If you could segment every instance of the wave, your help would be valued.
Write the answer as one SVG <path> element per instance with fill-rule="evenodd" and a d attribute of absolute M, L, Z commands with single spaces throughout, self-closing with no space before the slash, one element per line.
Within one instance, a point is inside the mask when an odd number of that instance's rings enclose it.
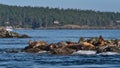
<path fill-rule="evenodd" d="M 114 52 L 104 52 L 97 54 L 96 51 L 88 50 L 80 50 L 71 54 L 74 55 L 120 55 L 120 53 Z"/>
<path fill-rule="evenodd" d="M 86 55 L 91 55 L 96 54 L 96 51 L 88 50 L 80 50 L 78 51 L 73 53 L 73 55 L 79 54 Z"/>
<path fill-rule="evenodd" d="M 40 51 L 37 53 L 48 53 L 48 51 Z"/>
<path fill-rule="evenodd" d="M 116 55 L 120 54 L 120 53 L 114 52 L 104 52 L 99 54 L 100 55 Z"/>

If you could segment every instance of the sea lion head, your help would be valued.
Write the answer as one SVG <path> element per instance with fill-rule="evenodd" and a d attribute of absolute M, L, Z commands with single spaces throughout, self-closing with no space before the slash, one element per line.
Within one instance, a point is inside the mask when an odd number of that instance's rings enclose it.
<path fill-rule="evenodd" d="M 52 43 L 52 44 L 49 45 L 49 49 L 53 49 L 56 48 L 56 45 Z"/>

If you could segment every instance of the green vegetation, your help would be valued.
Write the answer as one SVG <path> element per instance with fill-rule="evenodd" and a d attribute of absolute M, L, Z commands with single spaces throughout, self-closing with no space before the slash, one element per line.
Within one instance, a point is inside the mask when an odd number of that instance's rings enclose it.
<path fill-rule="evenodd" d="M 116 12 L 117 13 L 113 12 L 104 12 L 88 10 L 69 9 L 63 9 L 53 8 L 45 7 L 47 8 L 41 7 L 34 7 L 26 6 L 28 7 L 12 6 L 4 5 L 0 4 L 0 26 L 3 26 L 10 25 L 16 28 L 32 28 L 49 27 L 53 27 L 57 25 L 58 26 L 71 25 L 75 25 L 91 27 L 112 27 L 114 26 L 119 27 L 120 25 L 120 13 Z M 58 21 L 59 23 L 57 24 L 53 23 L 54 21 Z"/>

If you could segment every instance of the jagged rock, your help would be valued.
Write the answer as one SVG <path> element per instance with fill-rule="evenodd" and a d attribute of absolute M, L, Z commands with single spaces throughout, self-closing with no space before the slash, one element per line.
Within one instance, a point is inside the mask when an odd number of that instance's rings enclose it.
<path fill-rule="evenodd" d="M 17 32 L 8 31 L 4 29 L 1 29 L 0 32 L 0 38 L 30 38 L 30 36 L 23 34 L 24 35 L 20 34 L 16 33 Z"/>
<path fill-rule="evenodd" d="M 115 52 L 120 53 L 120 47 L 113 46 L 115 47 L 110 47 L 112 52 Z"/>
<path fill-rule="evenodd" d="M 102 46 L 96 47 L 96 49 L 97 53 L 108 52 L 115 52 L 120 53 L 120 47 L 119 47 L 116 45 L 105 45 L 107 46 Z"/>
<path fill-rule="evenodd" d="M 62 55 L 69 55 L 73 53 L 74 52 L 76 51 L 74 49 L 66 48 L 58 48 L 51 50 L 52 55 L 53 54 Z"/>
<path fill-rule="evenodd" d="M 23 49 L 22 51 L 30 53 L 38 53 L 40 51 L 44 51 L 38 48 L 29 48 L 27 49 Z"/>

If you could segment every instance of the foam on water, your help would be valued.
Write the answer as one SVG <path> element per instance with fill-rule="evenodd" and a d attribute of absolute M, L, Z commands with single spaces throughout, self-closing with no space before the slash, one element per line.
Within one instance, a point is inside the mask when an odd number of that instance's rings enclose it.
<path fill-rule="evenodd" d="M 37 53 L 47 53 L 47 51 L 40 51 Z"/>
<path fill-rule="evenodd" d="M 99 54 L 100 55 L 115 55 L 120 54 L 120 53 L 114 52 L 104 52 Z"/>
<path fill-rule="evenodd" d="M 79 50 L 79 51 L 72 53 L 75 54 L 80 54 L 91 55 L 96 54 L 96 51 L 88 50 Z"/>
<path fill-rule="evenodd" d="M 96 51 L 88 50 L 80 50 L 78 51 L 73 53 L 72 55 L 120 55 L 120 53 L 114 52 L 104 52 L 97 54 Z"/>

